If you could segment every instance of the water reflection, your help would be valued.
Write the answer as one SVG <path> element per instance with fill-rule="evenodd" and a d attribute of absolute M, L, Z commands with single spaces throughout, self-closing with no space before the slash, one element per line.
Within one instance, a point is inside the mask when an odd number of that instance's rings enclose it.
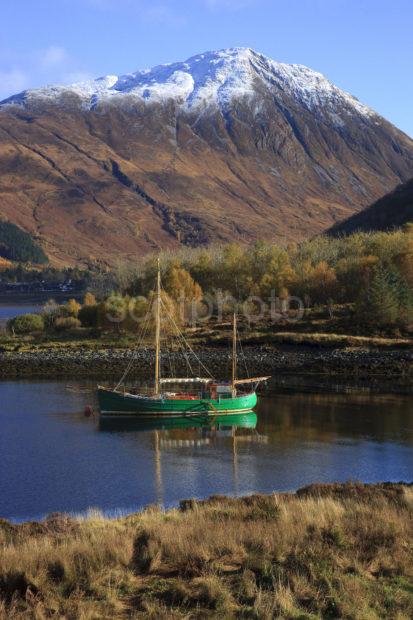
<path fill-rule="evenodd" d="M 165 417 L 141 419 L 127 419 L 101 418 L 99 421 L 99 430 L 104 431 L 117 432 L 144 431 L 153 430 L 158 431 L 167 430 L 186 429 L 194 431 L 198 429 L 205 431 L 217 431 L 229 428 L 255 428 L 257 424 L 257 415 L 252 411 L 241 414 L 228 414 L 219 416 L 203 415 L 194 415 L 182 417 Z"/>
<path fill-rule="evenodd" d="M 238 496 L 238 446 L 240 442 L 262 443 L 269 439 L 256 431 L 257 421 L 256 412 L 251 411 L 241 414 L 228 414 L 220 416 L 212 416 L 208 415 L 140 420 L 136 419 L 100 419 L 98 424 L 100 432 L 121 433 L 136 433 L 151 432 L 154 462 L 156 503 L 161 507 L 165 505 L 163 488 L 162 467 L 162 453 L 171 449 L 190 448 L 195 449 L 208 446 L 212 449 L 216 449 L 218 441 L 230 437 L 232 445 L 232 469 L 233 495 Z"/>
<path fill-rule="evenodd" d="M 313 441 L 328 443 L 353 440 L 361 441 L 370 440 L 377 442 L 393 442 L 413 444 L 413 420 L 412 397 L 393 394 L 376 394 L 367 392 L 342 394 L 314 393 L 277 394 L 272 397 L 261 398 L 259 408 L 259 428 L 264 428 L 272 441 L 289 445 Z"/>

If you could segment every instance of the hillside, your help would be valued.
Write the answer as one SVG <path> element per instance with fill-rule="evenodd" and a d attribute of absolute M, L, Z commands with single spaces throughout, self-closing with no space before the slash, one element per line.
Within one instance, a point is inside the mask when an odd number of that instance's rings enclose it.
<path fill-rule="evenodd" d="M 297 241 L 320 232 L 354 214 L 391 189 L 413 176 L 413 141 L 379 115 L 308 67 L 278 63 L 249 49 L 238 48 L 199 55 L 185 61 L 119 77 L 109 76 L 85 83 L 26 91 L 0 104 L 0 216 L 11 221 L 37 237 L 54 265 L 86 264 L 97 261 L 114 264 L 121 258 L 132 258 L 154 250 L 235 240 L 245 242 L 264 237 L 282 241 Z"/>
<path fill-rule="evenodd" d="M 413 222 L 413 178 L 409 181 L 400 185 L 393 191 L 381 198 L 363 211 L 336 225 L 328 231 L 332 234 L 350 234 L 356 231 L 366 231 L 389 230 L 393 228 L 401 226 L 408 222 Z"/>

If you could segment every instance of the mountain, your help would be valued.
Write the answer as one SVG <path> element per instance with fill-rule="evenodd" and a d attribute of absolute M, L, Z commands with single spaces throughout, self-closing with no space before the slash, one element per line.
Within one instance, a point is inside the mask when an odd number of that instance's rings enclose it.
<path fill-rule="evenodd" d="M 328 232 L 333 235 L 348 234 L 358 231 L 383 231 L 390 230 L 396 227 L 400 227 L 409 222 L 413 222 L 413 178 L 407 182 L 398 186 L 397 188 L 380 199 L 359 213 L 332 227 Z"/>
<path fill-rule="evenodd" d="M 272 238 L 283 242 L 303 239 L 344 220 L 413 175 L 413 141 L 378 114 L 332 84 L 320 74 L 303 66 L 279 63 L 249 49 L 237 48 L 197 55 L 185 61 L 118 77 L 109 76 L 70 86 L 55 86 L 26 91 L 0 103 L 0 215 L 30 233 L 41 245 L 54 264 L 87 264 L 93 260 L 113 264 L 121 257 L 133 258 L 146 252 L 183 245 L 192 246 L 232 240 L 248 242 L 258 238 Z"/>

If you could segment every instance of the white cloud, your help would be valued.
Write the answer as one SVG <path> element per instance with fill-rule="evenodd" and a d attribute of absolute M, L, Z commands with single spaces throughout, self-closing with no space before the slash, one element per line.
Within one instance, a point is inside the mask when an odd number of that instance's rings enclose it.
<path fill-rule="evenodd" d="M 47 70 L 63 64 L 69 60 L 69 56 L 66 50 L 62 47 L 54 45 L 52 45 L 47 48 L 38 52 L 37 55 L 37 61 L 39 68 L 43 70 Z"/>
<path fill-rule="evenodd" d="M 0 100 L 6 98 L 12 94 L 18 93 L 27 88 L 29 81 L 29 76 L 25 72 L 21 70 L 16 68 L 12 68 L 8 70 L 0 68 Z"/>
<path fill-rule="evenodd" d="M 76 59 L 72 58 L 64 47 L 53 44 L 43 49 L 35 50 L 29 53 L 23 54 L 8 50 L 0 49 L 0 100 L 29 88 L 34 88 L 55 83 L 71 83 L 85 80 L 91 77 Z"/>
<path fill-rule="evenodd" d="M 60 80 L 61 84 L 70 84 L 88 81 L 96 77 L 85 71 L 74 71 L 63 74 Z"/>

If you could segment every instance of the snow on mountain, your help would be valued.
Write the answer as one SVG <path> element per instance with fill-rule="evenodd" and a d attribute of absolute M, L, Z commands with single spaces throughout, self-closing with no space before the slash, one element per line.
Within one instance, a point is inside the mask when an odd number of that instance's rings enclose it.
<path fill-rule="evenodd" d="M 52 103 L 59 103 L 63 94 L 75 94 L 81 99 L 83 108 L 91 109 L 103 102 L 110 101 L 116 103 L 135 98 L 148 103 L 163 102 L 172 99 L 186 111 L 214 105 L 223 110 L 229 105 L 233 98 L 254 97 L 260 84 L 273 93 L 282 91 L 292 96 L 308 109 L 314 111 L 322 107 L 327 110 L 333 123 L 339 125 L 343 123 L 341 115 L 344 110 L 370 117 L 374 112 L 355 98 L 335 86 L 321 74 L 302 65 L 279 63 L 248 48 L 231 48 L 225 50 L 210 52 L 194 56 L 183 62 L 162 65 L 146 70 L 118 77 L 113 75 L 66 86 L 61 85 L 29 90 L 6 99 L 0 105 L 17 104 L 26 106 L 42 100 Z"/>

